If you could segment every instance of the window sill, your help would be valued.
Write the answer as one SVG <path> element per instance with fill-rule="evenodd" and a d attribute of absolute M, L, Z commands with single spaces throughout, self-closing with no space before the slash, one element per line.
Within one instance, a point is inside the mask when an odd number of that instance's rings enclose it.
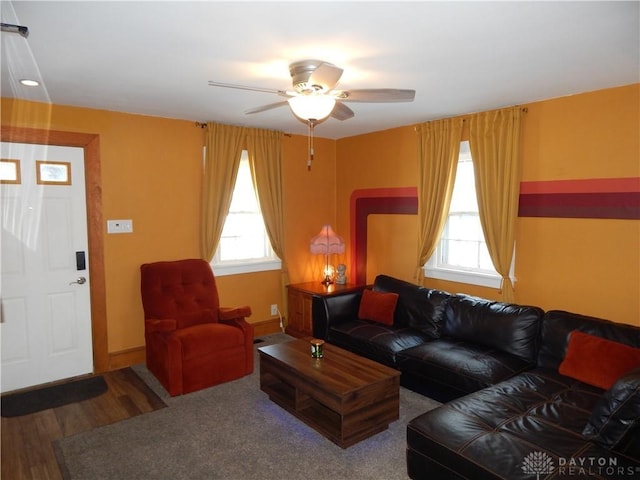
<path fill-rule="evenodd" d="M 454 282 L 481 286 L 498 289 L 501 287 L 501 277 L 495 275 L 466 271 L 428 267 L 430 266 L 423 266 L 425 277 L 432 278 Z"/>
<path fill-rule="evenodd" d="M 215 276 L 221 276 L 241 274 L 251 273 L 264 271 L 281 270 L 281 259 L 274 259 L 276 260 L 241 262 L 222 264 L 211 264 Z"/>

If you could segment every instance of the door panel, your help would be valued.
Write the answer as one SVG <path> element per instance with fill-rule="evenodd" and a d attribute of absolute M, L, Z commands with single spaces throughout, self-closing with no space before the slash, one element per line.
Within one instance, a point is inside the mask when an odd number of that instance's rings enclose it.
<path fill-rule="evenodd" d="M 2 143 L 2 158 L 20 159 L 21 184 L 0 184 L 0 205 L 2 224 L 0 269 L 1 273 L 2 320 L 0 324 L 2 373 L 0 389 L 4 392 L 93 372 L 90 302 L 90 283 L 74 283 L 79 276 L 90 279 L 88 269 L 77 270 L 76 251 L 88 251 L 84 171 L 84 152 L 82 148 L 6 143 Z M 70 175 L 70 182 L 48 183 L 46 177 L 36 175 L 37 161 L 44 161 L 54 165 L 51 170 L 54 174 L 61 163 Z"/>
<path fill-rule="evenodd" d="M 11 363 L 13 364 L 27 361 L 29 355 L 28 326 L 27 311 L 25 298 L 15 298 L 11 299 L 3 300 L 2 307 L 4 318 L 16 320 L 11 322 L 3 322 L 2 327 L 2 335 L 11 339 L 11 342 L 2 341 L 2 359 L 3 365 Z"/>
<path fill-rule="evenodd" d="M 67 228 L 59 228 L 63 225 L 71 226 L 71 199 L 46 199 L 43 205 L 44 213 L 44 230 L 42 238 L 44 241 L 43 250 L 47 252 L 44 259 L 47 271 L 68 270 L 72 270 L 74 266 L 74 257 L 70 256 L 68 246 L 73 243 L 72 232 Z"/>

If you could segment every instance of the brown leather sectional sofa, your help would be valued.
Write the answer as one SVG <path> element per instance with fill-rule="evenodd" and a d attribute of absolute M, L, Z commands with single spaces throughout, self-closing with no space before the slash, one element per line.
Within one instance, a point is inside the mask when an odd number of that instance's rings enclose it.
<path fill-rule="evenodd" d="M 519 479 L 592 478 L 613 479 L 640 478 L 640 362 L 606 388 L 591 384 L 600 366 L 608 368 L 624 361 L 631 366 L 640 347 L 640 328 L 562 311 L 544 312 L 536 307 L 509 304 L 433 290 L 382 275 L 375 279 L 373 291 L 398 295 L 391 324 L 359 317 L 361 291 L 340 297 L 313 298 L 314 335 L 400 370 L 402 385 L 442 401 L 443 405 L 412 420 L 407 427 L 407 473 L 413 479 Z M 609 340 L 613 350 L 578 353 L 573 369 L 585 359 L 585 371 L 569 372 L 562 367 L 574 331 L 582 332 L 598 342 Z"/>

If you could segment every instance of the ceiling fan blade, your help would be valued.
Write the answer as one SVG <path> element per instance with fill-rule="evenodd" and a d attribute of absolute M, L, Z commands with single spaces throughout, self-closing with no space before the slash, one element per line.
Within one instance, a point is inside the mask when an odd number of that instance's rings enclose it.
<path fill-rule="evenodd" d="M 218 87 L 238 89 L 244 90 L 261 92 L 266 93 L 271 93 L 286 96 L 290 96 L 286 91 L 282 90 L 272 89 L 257 87 L 247 86 L 217 82 L 212 81 L 208 81 L 208 85 Z"/>
<path fill-rule="evenodd" d="M 334 92 L 337 99 L 342 101 L 353 102 L 385 103 L 400 102 L 410 102 L 414 100 L 415 96 L 415 90 L 401 89 L 356 89 L 354 90 L 349 90 Z"/>
<path fill-rule="evenodd" d="M 337 100 L 335 106 L 330 115 L 332 117 L 342 121 L 351 118 L 355 115 L 353 111 L 347 106 L 338 101 Z"/>
<path fill-rule="evenodd" d="M 327 92 L 335 87 L 344 70 L 332 64 L 324 62 L 319 65 L 310 75 L 307 84 L 314 86 L 316 85 L 321 87 L 323 92 Z"/>
<path fill-rule="evenodd" d="M 243 113 L 247 114 L 251 114 L 263 112 L 272 109 L 287 105 L 288 105 L 288 101 L 282 101 L 278 102 L 265 105 L 248 110 Z"/>

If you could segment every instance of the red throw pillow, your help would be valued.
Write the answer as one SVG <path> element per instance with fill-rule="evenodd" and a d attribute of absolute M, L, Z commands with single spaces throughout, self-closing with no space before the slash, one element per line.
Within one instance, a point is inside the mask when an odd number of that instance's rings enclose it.
<path fill-rule="evenodd" d="M 362 294 L 358 315 L 359 319 L 369 320 L 389 325 L 393 324 L 395 309 L 399 295 L 395 293 L 381 292 L 365 289 Z"/>
<path fill-rule="evenodd" d="M 575 330 L 571 332 L 565 357 L 559 367 L 559 372 L 563 375 L 579 380 L 585 383 L 605 389 L 609 389 L 621 376 L 636 367 L 640 367 L 640 349 Z"/>

